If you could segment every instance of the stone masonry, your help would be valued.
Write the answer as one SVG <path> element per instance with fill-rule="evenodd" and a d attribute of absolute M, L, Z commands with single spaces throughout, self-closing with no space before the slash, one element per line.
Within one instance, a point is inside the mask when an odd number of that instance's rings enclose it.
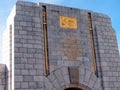
<path fill-rule="evenodd" d="M 4 64 L 0 64 L 0 90 L 7 90 L 7 70 L 5 65 Z"/>
<path fill-rule="evenodd" d="M 117 42 L 115 32 L 112 26 L 110 18 L 106 15 L 94 12 L 87 10 L 83 10 L 74 8 L 59 6 L 49 4 L 41 3 L 36 3 L 21 1 L 17 1 L 9 17 L 8 16 L 7 26 L 5 31 L 3 35 L 3 60 L 6 65 L 0 65 L 0 90 L 72 90 L 72 88 L 77 88 L 74 90 L 120 90 L 120 60 L 118 50 Z"/>

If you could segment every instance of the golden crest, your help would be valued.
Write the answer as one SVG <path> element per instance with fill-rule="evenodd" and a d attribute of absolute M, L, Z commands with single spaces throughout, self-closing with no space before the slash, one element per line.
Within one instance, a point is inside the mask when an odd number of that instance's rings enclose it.
<path fill-rule="evenodd" d="M 70 17 L 60 16 L 60 27 L 64 28 L 77 29 L 77 19 L 75 18 Z"/>

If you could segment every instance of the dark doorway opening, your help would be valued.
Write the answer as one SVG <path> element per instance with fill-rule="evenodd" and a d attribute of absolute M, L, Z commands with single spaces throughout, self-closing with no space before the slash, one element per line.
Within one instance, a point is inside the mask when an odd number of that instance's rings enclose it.
<path fill-rule="evenodd" d="M 63 90 L 81 90 L 83 89 L 75 88 L 68 88 L 66 89 Z"/>

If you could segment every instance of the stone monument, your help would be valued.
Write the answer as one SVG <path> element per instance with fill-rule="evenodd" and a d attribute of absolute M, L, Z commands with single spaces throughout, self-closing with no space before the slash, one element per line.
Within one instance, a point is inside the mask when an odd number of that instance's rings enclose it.
<path fill-rule="evenodd" d="M 54 5 L 42 3 L 35 3 L 22 1 L 18 1 L 12 10 L 7 22 L 7 27 L 4 32 L 3 39 L 3 59 L 6 65 L 0 65 L 0 90 L 120 90 L 120 62 L 117 43 L 116 36 L 115 32 L 112 26 L 110 18 L 106 15 L 87 10 Z"/>

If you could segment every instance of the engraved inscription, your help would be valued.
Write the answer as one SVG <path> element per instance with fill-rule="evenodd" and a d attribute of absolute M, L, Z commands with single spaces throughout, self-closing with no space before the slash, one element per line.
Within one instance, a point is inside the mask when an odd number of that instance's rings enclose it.
<path fill-rule="evenodd" d="M 79 56 L 80 56 L 80 45 L 77 41 L 77 39 L 73 36 L 66 36 L 68 37 L 64 37 L 63 40 L 62 47 L 62 51 L 65 57 L 67 57 L 66 60 L 72 60 L 70 61 L 76 60 L 76 57 Z"/>

